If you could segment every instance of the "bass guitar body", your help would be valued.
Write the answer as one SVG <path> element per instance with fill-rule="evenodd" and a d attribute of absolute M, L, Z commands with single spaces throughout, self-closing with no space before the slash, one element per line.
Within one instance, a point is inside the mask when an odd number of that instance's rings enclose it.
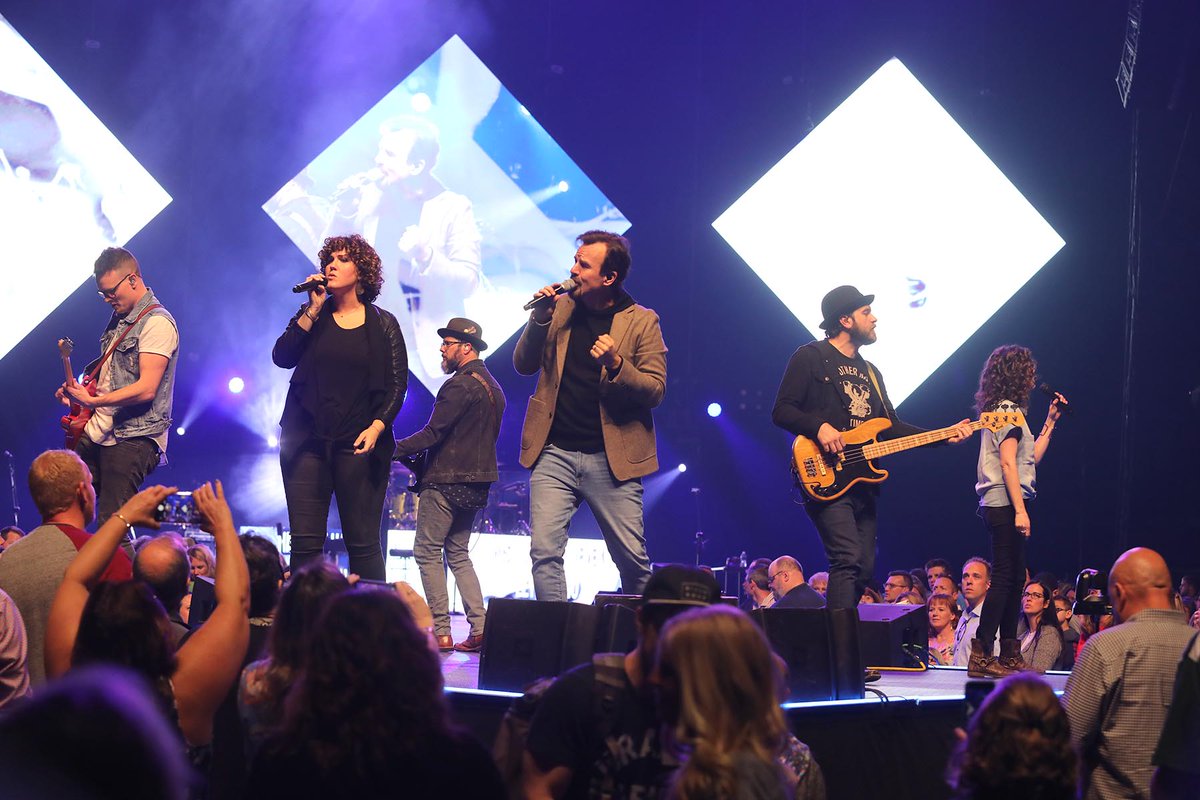
<path fill-rule="evenodd" d="M 810 499 L 827 502 L 838 499 L 857 483 L 882 483 L 888 476 L 888 472 L 875 466 L 862 452 L 865 446 L 875 443 L 882 432 L 891 427 L 891 421 L 885 418 L 868 419 L 860 426 L 842 434 L 845 447 L 842 453 L 833 454 L 824 452 L 818 442 L 803 436 L 797 436 L 792 447 L 792 466 L 798 485 Z"/>
<path fill-rule="evenodd" d="M 74 450 L 83 435 L 84 430 L 93 414 L 93 410 L 82 406 L 75 402 L 71 402 L 68 414 L 60 417 L 60 425 L 65 433 L 64 447 L 69 450 Z M 67 383 L 74 383 L 75 379 L 71 368 L 70 357 L 73 351 L 73 342 L 65 337 L 57 342 L 65 374 Z M 96 383 L 91 375 L 85 375 L 79 384 L 85 388 L 90 396 L 94 397 L 98 395 Z"/>

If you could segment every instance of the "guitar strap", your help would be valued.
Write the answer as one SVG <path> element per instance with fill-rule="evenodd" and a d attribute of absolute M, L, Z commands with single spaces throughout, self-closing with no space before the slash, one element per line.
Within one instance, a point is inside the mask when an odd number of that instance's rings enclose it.
<path fill-rule="evenodd" d="M 96 363 L 92 371 L 87 377 L 89 382 L 95 381 L 104 362 L 108 359 L 134 326 L 152 310 L 162 307 L 160 303 L 154 303 L 146 307 L 113 343 L 104 354 Z"/>
<path fill-rule="evenodd" d="M 896 420 L 894 413 L 886 396 L 883 392 L 878 381 L 873 365 L 867 360 L 868 373 L 871 381 L 880 399 L 881 405 L 887 418 L 894 423 Z"/>
<path fill-rule="evenodd" d="M 487 395 L 496 419 L 497 428 L 499 429 L 501 423 L 501 419 L 492 389 L 486 380 L 477 372 L 470 372 L 469 375 L 473 378 L 477 380 L 484 389 Z"/>

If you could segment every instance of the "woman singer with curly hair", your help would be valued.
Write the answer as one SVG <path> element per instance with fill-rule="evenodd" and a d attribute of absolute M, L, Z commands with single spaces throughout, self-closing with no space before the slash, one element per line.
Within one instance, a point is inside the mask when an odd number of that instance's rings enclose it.
<path fill-rule="evenodd" d="M 379 532 L 394 443 L 391 427 L 406 394 L 408 371 L 405 343 L 395 316 L 373 304 L 383 286 L 382 267 L 378 254 L 360 235 L 328 237 L 319 253 L 321 273 L 309 276 L 308 302 L 299 309 L 275 344 L 272 356 L 277 367 L 294 368 L 281 420 L 280 459 L 291 530 L 293 571 L 322 555 L 331 498 L 336 497 L 351 572 L 373 580 L 384 580 L 385 572 Z"/>
<path fill-rule="evenodd" d="M 1004 677 L 1024 668 L 1016 632 L 1025 575 L 1025 542 L 1031 534 L 1029 507 L 1036 495 L 1036 467 L 1047 450 L 1062 405 L 1066 405 L 1066 398 L 1056 393 L 1039 436 L 1035 438 L 1023 418 L 1020 425 L 1011 424 L 983 433 L 977 467 L 978 511 L 990 536 L 992 565 L 991 586 L 983 606 L 976 635 L 971 641 L 968 674 L 972 677 Z M 1037 364 L 1029 348 L 1018 345 L 1004 345 L 991 352 L 981 373 L 975 400 L 978 412 L 1028 413 L 1030 392 L 1035 388 Z M 1000 638 L 1000 655 L 993 657 L 997 631 Z"/>

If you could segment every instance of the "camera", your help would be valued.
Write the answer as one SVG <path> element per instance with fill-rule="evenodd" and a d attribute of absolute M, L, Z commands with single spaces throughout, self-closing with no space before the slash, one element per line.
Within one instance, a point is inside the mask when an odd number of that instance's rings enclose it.
<path fill-rule="evenodd" d="M 200 525 L 203 519 L 193 500 L 191 491 L 180 491 L 166 497 L 157 507 L 155 513 L 155 519 L 161 523 L 195 527 Z"/>

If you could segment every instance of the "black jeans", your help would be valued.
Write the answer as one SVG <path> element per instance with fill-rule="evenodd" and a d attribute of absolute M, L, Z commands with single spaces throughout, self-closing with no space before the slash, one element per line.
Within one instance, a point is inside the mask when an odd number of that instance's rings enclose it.
<path fill-rule="evenodd" d="M 93 486 L 97 496 L 97 520 L 101 525 L 122 507 L 125 502 L 139 491 L 144 480 L 160 463 L 160 451 L 153 440 L 147 437 L 137 437 L 119 440 L 116 444 L 108 446 L 96 445 L 86 435 L 81 437 L 76 446 L 76 452 L 87 466 L 92 475 Z"/>
<path fill-rule="evenodd" d="M 351 572 L 371 580 L 385 580 L 385 571 L 381 540 L 381 525 L 384 501 L 390 475 L 390 461 L 378 453 L 355 455 L 349 448 L 339 448 L 310 439 L 285 458 L 281 453 L 281 466 L 291 532 L 291 566 L 293 573 L 306 563 L 322 558 L 331 500 L 336 497 Z"/>
<path fill-rule="evenodd" d="M 1015 525 L 1015 509 L 1010 505 L 996 507 L 980 507 L 978 511 L 990 536 L 992 566 L 990 587 L 987 593 L 976 636 L 982 643 L 984 652 L 991 653 L 998 630 L 1001 639 L 1015 639 L 1025 577 L 1025 537 L 1017 532 Z M 1028 513 L 1030 504 L 1027 500 L 1026 509 Z"/>
<path fill-rule="evenodd" d="M 857 608 L 859 600 L 873 574 L 876 551 L 877 508 L 877 490 L 872 486 L 859 485 L 851 489 L 842 497 L 827 503 L 809 500 L 805 507 L 821 538 L 829 563 L 829 576 L 826 602 L 829 609 Z"/>

